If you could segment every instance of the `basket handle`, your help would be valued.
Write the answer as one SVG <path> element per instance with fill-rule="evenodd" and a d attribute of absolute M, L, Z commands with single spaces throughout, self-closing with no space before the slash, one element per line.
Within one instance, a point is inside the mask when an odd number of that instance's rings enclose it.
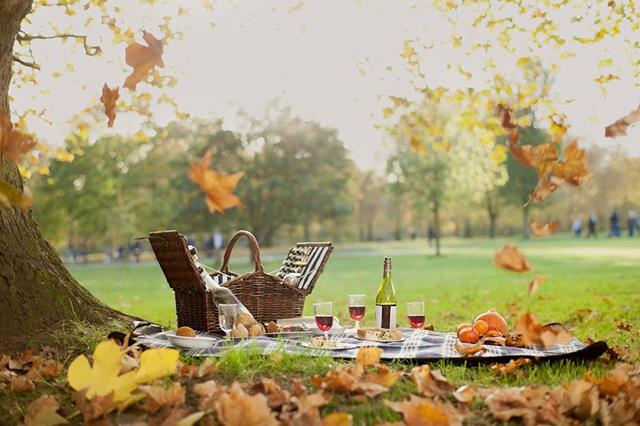
<path fill-rule="evenodd" d="M 244 236 L 249 240 L 251 253 L 253 256 L 256 272 L 265 272 L 261 262 L 260 253 L 260 249 L 257 241 L 253 234 L 245 230 L 241 230 L 236 232 L 227 245 L 224 255 L 223 262 L 220 271 L 226 274 L 229 274 L 229 262 L 234 245 L 239 238 Z"/>

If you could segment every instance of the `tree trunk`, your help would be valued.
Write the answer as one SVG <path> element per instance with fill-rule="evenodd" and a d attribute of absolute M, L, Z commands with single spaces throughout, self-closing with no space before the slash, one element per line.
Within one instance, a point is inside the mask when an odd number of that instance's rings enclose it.
<path fill-rule="evenodd" d="M 105 324 L 114 319 L 123 320 L 128 318 L 97 300 L 72 277 L 53 248 L 43 237 L 30 211 L 13 206 L 5 209 L 0 208 L 0 324 L 0 352 L 13 350 L 29 343 L 46 342 L 46 336 L 56 325 L 66 321 L 85 321 L 95 324 Z M 13 45 L 22 20 L 31 8 L 31 0 L 3 0 L 0 4 L 0 105 L 9 113 L 8 94 L 12 68 Z M 17 166 L 0 155 L 0 179 L 22 191 L 23 185 Z"/>
<path fill-rule="evenodd" d="M 496 235 L 497 225 L 498 212 L 496 204 L 498 204 L 493 200 L 492 200 L 491 196 L 487 196 L 486 201 L 486 209 L 488 214 L 489 220 L 489 226 L 488 235 L 490 239 L 494 239 Z"/>
<path fill-rule="evenodd" d="M 523 232 L 523 239 L 528 239 L 529 237 L 529 220 L 528 218 L 529 208 L 528 206 L 524 206 L 522 211 L 523 215 L 522 217 L 523 219 L 523 226 L 522 230 Z"/>
<path fill-rule="evenodd" d="M 434 224 L 435 232 L 435 243 L 436 253 L 435 251 L 436 256 L 441 256 L 440 243 L 440 231 L 439 208 L 439 202 L 434 200 L 433 205 Z"/>

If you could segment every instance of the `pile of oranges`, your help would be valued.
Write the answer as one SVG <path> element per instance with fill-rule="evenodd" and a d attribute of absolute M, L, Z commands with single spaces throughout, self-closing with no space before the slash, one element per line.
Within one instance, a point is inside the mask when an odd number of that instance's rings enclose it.
<path fill-rule="evenodd" d="M 494 308 L 480 315 L 474 320 L 472 324 L 465 323 L 457 327 L 456 334 L 459 340 L 464 343 L 475 343 L 479 341 L 481 337 L 509 337 L 509 330 L 505 319 Z"/>

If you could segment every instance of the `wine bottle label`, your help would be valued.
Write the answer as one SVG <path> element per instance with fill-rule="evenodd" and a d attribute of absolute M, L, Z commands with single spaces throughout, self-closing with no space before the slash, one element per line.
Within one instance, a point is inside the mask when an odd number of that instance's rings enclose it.
<path fill-rule="evenodd" d="M 396 305 L 376 305 L 376 326 L 379 328 L 392 329 L 396 328 Z"/>

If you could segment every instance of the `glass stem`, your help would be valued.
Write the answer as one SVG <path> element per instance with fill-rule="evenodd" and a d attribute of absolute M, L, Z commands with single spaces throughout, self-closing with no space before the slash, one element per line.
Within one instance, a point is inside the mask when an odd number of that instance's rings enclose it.
<path fill-rule="evenodd" d="M 325 330 L 324 333 L 325 340 L 328 340 L 329 339 L 328 334 L 327 330 L 326 332 Z"/>
<path fill-rule="evenodd" d="M 360 327 L 359 326 L 360 321 L 358 320 L 356 320 L 355 323 L 355 328 L 357 331 Z"/>

